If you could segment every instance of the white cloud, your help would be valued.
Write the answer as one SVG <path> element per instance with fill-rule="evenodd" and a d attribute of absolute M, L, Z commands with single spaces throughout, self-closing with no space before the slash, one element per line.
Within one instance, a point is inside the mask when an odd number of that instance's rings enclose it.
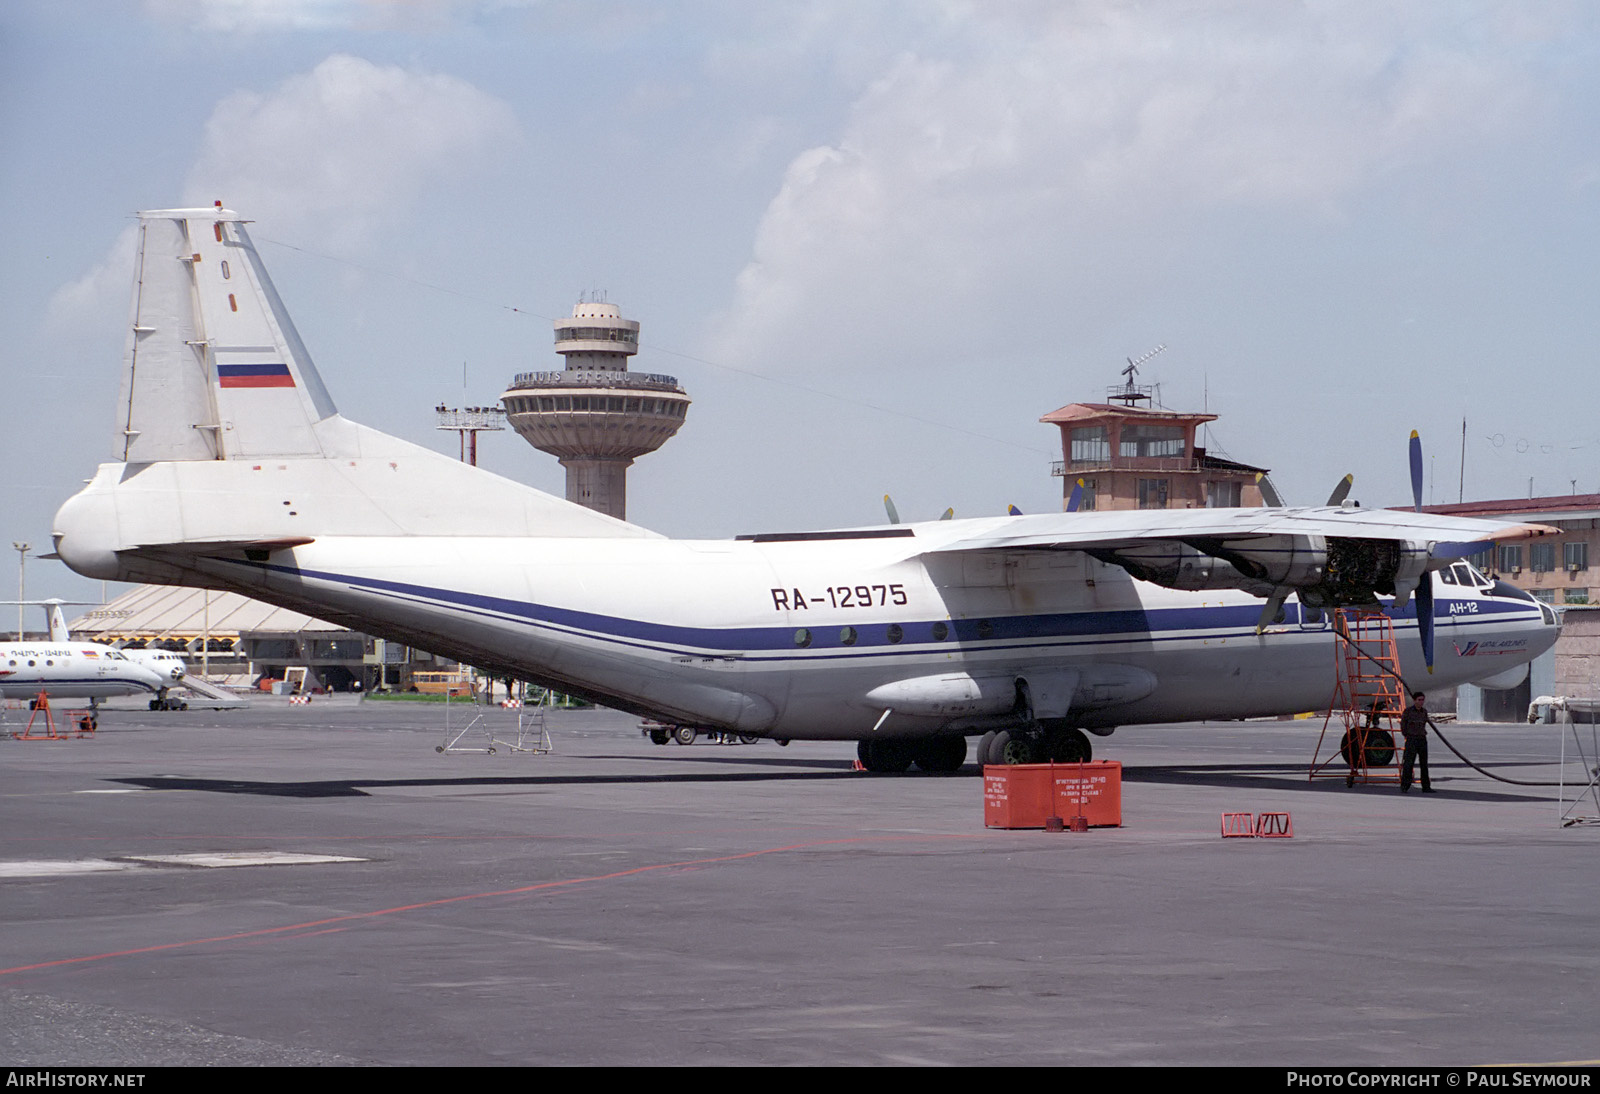
<path fill-rule="evenodd" d="M 292 76 L 269 94 L 240 91 L 219 102 L 207 125 L 204 146 L 185 188 L 186 200 L 203 206 L 215 199 L 258 220 L 271 220 L 275 232 L 313 236 L 348 247 L 408 210 L 425 190 L 479 168 L 494 155 L 496 147 L 519 139 L 515 117 L 507 104 L 454 77 L 374 64 L 351 55 L 335 54 L 308 73 Z"/>
<path fill-rule="evenodd" d="M 363 10 L 375 6 L 371 0 L 146 0 L 146 10 L 159 18 L 227 32 L 316 30 L 348 26 L 360 18 Z"/>
<path fill-rule="evenodd" d="M 456 78 L 378 65 L 347 55 L 333 55 L 310 72 L 287 79 L 272 93 L 239 92 L 220 101 L 208 122 L 203 149 L 185 187 L 184 202 L 204 207 L 217 199 L 254 220 L 272 224 L 272 235 L 308 240 L 335 250 L 354 248 L 405 214 L 426 190 L 484 166 L 498 144 L 520 140 L 513 113 L 505 103 Z M 51 331 L 116 330 L 125 319 L 137 229 L 128 227 L 107 256 L 87 273 L 55 291 L 46 320 Z"/>
<path fill-rule="evenodd" d="M 1094 3 L 974 8 L 901 56 L 859 97 L 837 140 L 796 155 L 765 215 L 711 352 L 732 361 L 772 361 L 785 346 L 806 342 L 817 354 L 916 358 L 900 331 L 917 328 L 930 346 L 973 314 L 954 316 L 953 299 L 981 307 L 1004 307 L 1006 286 L 1105 260 L 1089 257 L 1212 212 L 1251 209 L 1327 218 L 1364 187 L 1507 133 L 1538 107 L 1538 93 L 1504 36 L 1546 34 L 1492 8 L 1461 10 L 1458 4 L 1363 8 L 1344 5 Z"/>
<path fill-rule="evenodd" d="M 69 333 L 76 339 L 94 341 L 84 336 L 92 330 L 111 340 L 125 325 L 133 275 L 138 230 L 136 225 L 130 223 L 119 235 L 106 257 L 82 276 L 58 288 L 49 300 L 45 326 L 54 339 Z"/>

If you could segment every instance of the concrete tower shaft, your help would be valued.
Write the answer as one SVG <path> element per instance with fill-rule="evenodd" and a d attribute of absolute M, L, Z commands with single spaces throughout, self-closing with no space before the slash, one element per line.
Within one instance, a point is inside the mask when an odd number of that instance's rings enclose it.
<path fill-rule="evenodd" d="M 615 304 L 582 301 L 575 308 L 571 317 L 554 321 L 556 349 L 567 361 L 563 371 L 519 373 L 501 399 L 511 426 L 537 449 L 557 456 L 567 471 L 567 499 L 625 520 L 626 470 L 635 458 L 656 450 L 680 429 L 691 401 L 671 375 L 627 372 L 627 359 L 638 352 L 639 323 L 623 318 Z"/>

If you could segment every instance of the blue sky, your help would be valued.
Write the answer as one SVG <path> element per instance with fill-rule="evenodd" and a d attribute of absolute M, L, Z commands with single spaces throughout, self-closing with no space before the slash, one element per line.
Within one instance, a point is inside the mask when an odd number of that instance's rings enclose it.
<path fill-rule="evenodd" d="M 1144 371 L 1170 407 L 1218 412 L 1214 448 L 1269 468 L 1290 501 L 1316 502 L 1349 470 L 1366 505 L 1406 501 L 1405 440 L 1416 427 L 1429 447 L 1433 501 L 1455 501 L 1464 416 L 1468 498 L 1600 491 L 1600 434 L 1594 392 L 1600 205 L 1600 9 L 1580 3 L 601 3 L 200 0 L 60 4 L 14 0 L 0 8 L 1 319 L 5 322 L 1 539 L 46 544 L 52 512 L 111 450 L 113 407 L 128 307 L 132 211 L 221 199 L 244 214 L 329 388 L 346 416 L 452 452 L 455 439 L 432 429 L 432 406 L 491 403 L 516 371 L 558 367 L 548 320 L 596 289 L 644 326 L 635 369 L 677 374 L 695 402 L 682 433 L 630 472 L 630 519 L 675 536 L 878 522 L 885 491 L 908 517 L 1058 508 L 1057 435 L 1037 418 L 1064 403 L 1101 398 L 1126 358 L 1166 344 Z M 484 466 L 559 494 L 560 466 L 507 432 L 481 443 Z M 56 563 L 30 567 L 30 592 L 81 596 L 87 589 Z"/>

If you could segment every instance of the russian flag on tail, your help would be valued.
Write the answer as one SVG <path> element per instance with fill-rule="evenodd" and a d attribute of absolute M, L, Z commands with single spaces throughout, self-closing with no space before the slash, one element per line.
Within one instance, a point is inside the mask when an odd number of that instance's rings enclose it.
<path fill-rule="evenodd" d="M 292 388 L 296 385 L 286 363 L 271 363 L 267 364 L 221 364 L 217 365 L 220 388 Z"/>

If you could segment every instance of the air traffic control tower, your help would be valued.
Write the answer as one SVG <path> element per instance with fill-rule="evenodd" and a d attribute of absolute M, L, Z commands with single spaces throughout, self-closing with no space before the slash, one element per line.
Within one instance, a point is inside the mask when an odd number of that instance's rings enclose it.
<path fill-rule="evenodd" d="M 626 470 L 637 457 L 654 451 L 679 430 L 691 402 L 673 376 L 627 371 L 627 358 L 638 352 L 639 323 L 622 318 L 616 305 L 598 302 L 579 302 L 570 318 L 555 320 L 555 349 L 567 360 L 563 371 L 521 373 L 501 397 L 510 425 L 535 448 L 557 456 L 566 470 L 566 499 L 620 519 L 626 519 Z"/>

